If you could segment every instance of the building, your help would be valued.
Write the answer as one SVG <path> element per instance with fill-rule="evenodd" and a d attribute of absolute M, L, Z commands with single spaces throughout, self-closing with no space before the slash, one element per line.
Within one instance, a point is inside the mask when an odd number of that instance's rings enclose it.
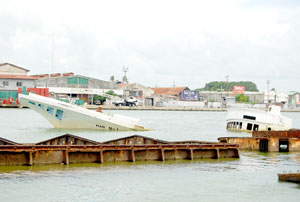
<path fill-rule="evenodd" d="M 153 106 L 154 104 L 154 90 L 148 87 L 146 87 L 138 83 L 133 83 L 129 84 L 120 84 L 120 86 L 124 91 L 124 97 L 126 98 L 132 96 L 138 99 L 140 104 L 140 105 Z"/>
<path fill-rule="evenodd" d="M 3 106 L 17 106 L 18 104 L 18 89 L 24 87 L 35 88 L 35 82 L 36 78 L 28 75 L 29 70 L 9 63 L 1 63 L 0 66 L 0 105 Z"/>
<path fill-rule="evenodd" d="M 52 93 L 56 96 L 68 96 L 72 99 L 80 99 L 89 104 L 93 103 L 93 95 L 101 95 L 106 92 L 112 90 L 118 95 L 123 95 L 123 90 L 119 90 L 119 86 L 113 82 L 105 81 L 93 78 L 80 75 L 75 75 L 71 72 L 69 73 L 58 73 L 47 75 L 48 74 L 38 75 L 34 76 L 39 79 L 36 82 L 36 86 L 39 87 L 49 88 L 50 93 Z"/>
<path fill-rule="evenodd" d="M 293 91 L 289 93 L 288 96 L 288 106 L 289 108 L 293 108 L 300 107 L 300 94 L 299 92 L 295 92 Z"/>
<path fill-rule="evenodd" d="M 187 91 L 191 90 L 187 87 L 172 87 L 168 88 L 152 88 L 153 91 L 154 89 L 154 95 L 161 96 L 159 97 L 165 98 L 177 100 L 180 100 L 182 96 L 183 92 L 183 91 Z"/>
<path fill-rule="evenodd" d="M 28 75 L 29 70 L 26 69 L 12 64 L 7 63 L 4 63 L 0 64 L 0 91 L 13 91 L 17 92 L 19 88 L 25 86 L 30 88 L 34 88 L 35 86 L 35 82 L 36 78 L 32 76 L 28 76 L 27 73 Z"/>

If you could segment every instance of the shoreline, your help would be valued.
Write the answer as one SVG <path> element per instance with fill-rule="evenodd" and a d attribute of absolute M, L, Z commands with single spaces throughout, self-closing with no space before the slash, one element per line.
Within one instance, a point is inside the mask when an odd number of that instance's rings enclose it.
<path fill-rule="evenodd" d="M 95 110 L 99 107 L 100 107 L 104 110 L 130 110 L 149 111 L 199 111 L 218 112 L 226 112 L 227 110 L 227 108 L 209 108 L 189 107 L 165 107 L 145 106 L 124 106 L 104 105 L 87 105 L 84 107 L 91 110 Z M 5 105 L 1 104 L 0 107 L 1 108 L 28 108 L 26 107 L 25 107 L 17 105 Z M 284 109 L 280 111 L 283 112 L 300 112 L 300 109 Z"/>

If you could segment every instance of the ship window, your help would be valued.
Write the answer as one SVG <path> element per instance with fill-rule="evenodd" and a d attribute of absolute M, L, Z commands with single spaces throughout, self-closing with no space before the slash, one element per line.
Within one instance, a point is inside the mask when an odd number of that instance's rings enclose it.
<path fill-rule="evenodd" d="M 35 105 L 35 102 L 31 101 L 29 101 L 30 104 Z"/>
<path fill-rule="evenodd" d="M 38 104 L 38 105 L 40 109 L 44 110 L 44 105 L 42 104 Z"/>
<path fill-rule="evenodd" d="M 55 117 L 60 120 L 62 120 L 63 111 L 58 109 L 57 108 Z"/>
<path fill-rule="evenodd" d="M 49 114 L 53 114 L 54 109 L 51 107 L 47 107 L 47 111 Z"/>
<path fill-rule="evenodd" d="M 246 119 L 252 120 L 256 120 L 256 117 L 252 116 L 244 115 L 243 118 Z"/>
<path fill-rule="evenodd" d="M 252 130 L 252 125 L 254 124 L 248 123 L 247 126 L 247 130 L 251 130 L 250 131 Z"/>
<path fill-rule="evenodd" d="M 255 124 L 254 123 L 253 129 L 254 131 L 258 131 L 259 127 L 259 125 Z"/>
<path fill-rule="evenodd" d="M 239 128 L 242 129 L 242 122 L 239 123 Z"/>

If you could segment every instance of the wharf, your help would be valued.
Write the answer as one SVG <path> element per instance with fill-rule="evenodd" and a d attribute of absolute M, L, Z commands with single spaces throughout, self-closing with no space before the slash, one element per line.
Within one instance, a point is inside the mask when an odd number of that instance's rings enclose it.
<path fill-rule="evenodd" d="M 108 141 L 102 143 L 69 134 L 66 134 L 58 137 L 34 144 L 20 144 L 1 138 L 0 139 L 0 165 L 24 165 L 65 163 L 63 164 L 78 163 L 102 163 L 107 162 L 130 161 L 128 162 L 155 160 L 162 161 L 168 160 L 185 159 L 191 160 L 196 159 L 209 159 L 232 158 L 239 158 L 239 146 L 235 144 L 230 144 L 214 142 L 189 141 L 173 142 L 165 141 L 137 135 L 122 138 Z"/>
<path fill-rule="evenodd" d="M 100 107 L 105 110 L 136 110 L 161 111 L 208 111 L 223 112 L 228 110 L 225 108 L 209 108 L 191 107 L 164 107 L 146 106 L 123 106 L 105 105 L 87 105 L 86 108 L 89 109 L 96 109 L 99 107 Z"/>
<path fill-rule="evenodd" d="M 290 129 L 292 130 L 280 131 L 253 131 L 252 133 L 252 137 L 222 137 L 218 138 L 219 142 L 223 143 L 238 144 L 240 145 L 240 149 L 251 150 L 255 150 L 265 152 L 283 152 L 296 151 L 300 151 L 300 130 L 298 129 Z"/>

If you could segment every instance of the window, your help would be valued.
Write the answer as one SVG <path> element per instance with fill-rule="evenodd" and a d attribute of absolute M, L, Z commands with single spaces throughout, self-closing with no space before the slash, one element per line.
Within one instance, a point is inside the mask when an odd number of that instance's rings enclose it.
<path fill-rule="evenodd" d="M 242 117 L 245 119 L 253 120 L 256 120 L 256 117 L 245 115 Z"/>
<path fill-rule="evenodd" d="M 16 86 L 20 86 L 18 87 L 22 86 L 22 82 L 16 82 Z"/>
<path fill-rule="evenodd" d="M 9 82 L 7 81 L 3 81 L 3 86 L 8 86 L 9 84 Z"/>
<path fill-rule="evenodd" d="M 73 78 L 68 78 L 68 84 L 78 84 L 78 79 L 77 81 L 78 77 L 71 77 Z"/>
<path fill-rule="evenodd" d="M 249 123 L 247 125 L 247 130 L 250 130 L 251 132 L 253 124 Z"/>
<path fill-rule="evenodd" d="M 55 117 L 60 120 L 62 120 L 63 111 L 58 109 L 57 108 Z"/>
<path fill-rule="evenodd" d="M 79 84 L 84 85 L 88 85 L 88 79 L 79 77 Z"/>
<path fill-rule="evenodd" d="M 29 104 L 34 105 L 35 105 L 35 102 L 31 101 L 29 101 Z"/>
<path fill-rule="evenodd" d="M 53 114 L 54 109 L 51 107 L 47 107 L 47 111 L 49 114 Z"/>
<path fill-rule="evenodd" d="M 253 130 L 256 131 L 258 131 L 259 127 L 259 125 L 255 124 L 254 125 Z"/>
<path fill-rule="evenodd" d="M 44 110 L 44 105 L 42 104 L 38 104 L 38 105 L 40 109 Z"/>

